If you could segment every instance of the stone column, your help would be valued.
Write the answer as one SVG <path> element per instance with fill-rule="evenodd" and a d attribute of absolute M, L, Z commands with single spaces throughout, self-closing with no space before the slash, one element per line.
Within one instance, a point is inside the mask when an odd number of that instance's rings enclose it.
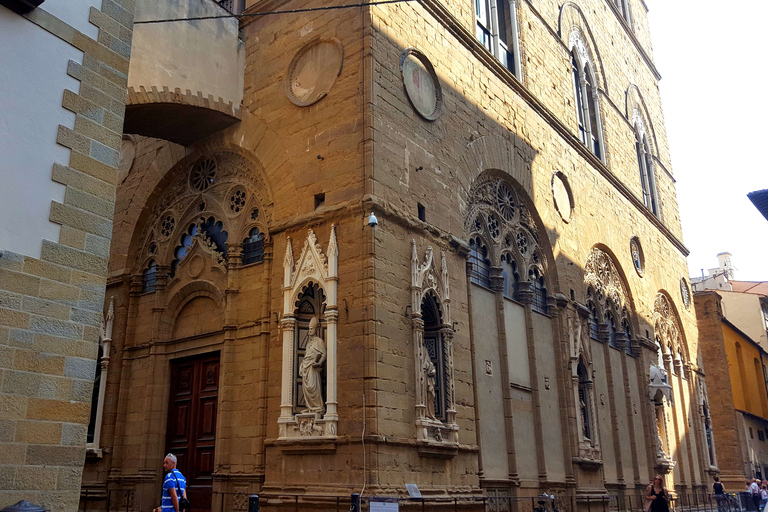
<path fill-rule="evenodd" d="M 336 435 L 336 423 L 338 422 L 337 403 L 337 331 L 338 311 L 336 306 L 329 306 L 326 310 L 325 314 L 326 326 L 326 344 L 327 350 L 326 373 L 327 382 L 326 399 L 326 412 L 324 417 L 326 421 L 326 435 Z"/>
<path fill-rule="evenodd" d="M 296 318 L 291 315 L 285 315 L 281 321 L 281 325 L 283 341 L 282 381 L 281 396 L 281 409 L 280 420 L 288 419 L 292 421 L 293 415 L 293 383 L 295 376 L 293 373 L 294 341 L 296 322 Z M 285 435 L 281 425 L 281 437 Z"/>

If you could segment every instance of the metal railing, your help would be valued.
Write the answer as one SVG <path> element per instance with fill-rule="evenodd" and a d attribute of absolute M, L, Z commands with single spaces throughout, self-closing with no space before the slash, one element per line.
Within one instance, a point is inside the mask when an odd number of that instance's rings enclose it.
<path fill-rule="evenodd" d="M 213 491 L 211 512 L 370 512 L 372 503 L 383 501 L 397 503 L 399 511 L 412 512 L 590 512 L 644 512 L 645 493 L 630 493 L 586 496 L 564 495 L 523 497 L 503 495 L 469 495 L 414 498 L 401 497 L 342 495 L 266 494 L 260 496 L 244 493 Z M 697 493 L 675 494 L 669 501 L 670 512 L 755 512 L 764 508 L 761 504 L 756 505 L 747 493 L 728 494 L 718 498 L 710 493 L 701 491 Z M 134 507 L 134 490 L 118 490 L 96 491 L 84 489 L 81 494 L 79 512 L 138 512 Z"/>
<path fill-rule="evenodd" d="M 82 489 L 78 510 L 81 512 L 134 512 L 134 495 L 135 491 L 131 489 L 120 489 L 100 490 Z"/>

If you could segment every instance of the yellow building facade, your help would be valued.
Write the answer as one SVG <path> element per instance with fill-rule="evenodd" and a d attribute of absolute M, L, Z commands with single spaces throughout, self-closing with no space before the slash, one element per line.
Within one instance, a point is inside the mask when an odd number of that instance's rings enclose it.
<path fill-rule="evenodd" d="M 726 318 L 720 293 L 712 291 L 695 293 L 696 312 L 699 319 L 700 338 L 702 342 L 702 354 L 710 383 L 710 398 L 712 405 L 713 434 L 720 448 L 719 465 L 724 483 L 732 489 L 740 488 L 745 478 L 763 479 L 768 473 L 768 394 L 766 386 L 765 352 L 760 345 Z"/>

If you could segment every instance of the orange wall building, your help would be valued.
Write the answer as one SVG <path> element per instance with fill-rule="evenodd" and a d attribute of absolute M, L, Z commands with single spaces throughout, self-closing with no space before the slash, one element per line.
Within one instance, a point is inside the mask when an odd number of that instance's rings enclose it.
<path fill-rule="evenodd" d="M 730 490 L 740 489 L 745 477 L 764 478 L 768 475 L 768 392 L 766 388 L 765 368 L 766 354 L 759 344 L 739 329 L 725 317 L 720 294 L 714 291 L 696 292 L 694 299 L 700 334 L 703 363 L 708 376 L 712 423 L 711 428 L 718 444 L 718 465 L 727 488 L 731 484 Z"/>

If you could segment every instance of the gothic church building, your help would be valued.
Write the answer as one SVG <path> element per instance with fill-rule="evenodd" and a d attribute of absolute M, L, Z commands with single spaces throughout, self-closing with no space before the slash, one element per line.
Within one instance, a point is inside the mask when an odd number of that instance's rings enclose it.
<path fill-rule="evenodd" d="M 244 494 L 346 496 L 365 487 L 366 495 L 404 495 L 406 483 L 416 483 L 425 496 L 479 495 L 532 496 L 548 491 L 581 499 L 608 494 L 638 495 L 658 472 L 680 493 L 704 489 L 717 469 L 684 247 L 644 0 L 408 0 L 350 7 L 340 0 L 322 3 L 295 0 L 167 2 L 137 1 L 136 21 L 210 16 L 193 22 L 138 23 L 135 27 L 102 339 L 83 489 L 93 499 L 106 499 L 109 490 L 130 490 L 135 511 L 157 506 L 164 453 L 177 453 L 197 509 L 244 509 Z M 240 18 L 226 18 L 226 8 L 243 12 Z"/>

